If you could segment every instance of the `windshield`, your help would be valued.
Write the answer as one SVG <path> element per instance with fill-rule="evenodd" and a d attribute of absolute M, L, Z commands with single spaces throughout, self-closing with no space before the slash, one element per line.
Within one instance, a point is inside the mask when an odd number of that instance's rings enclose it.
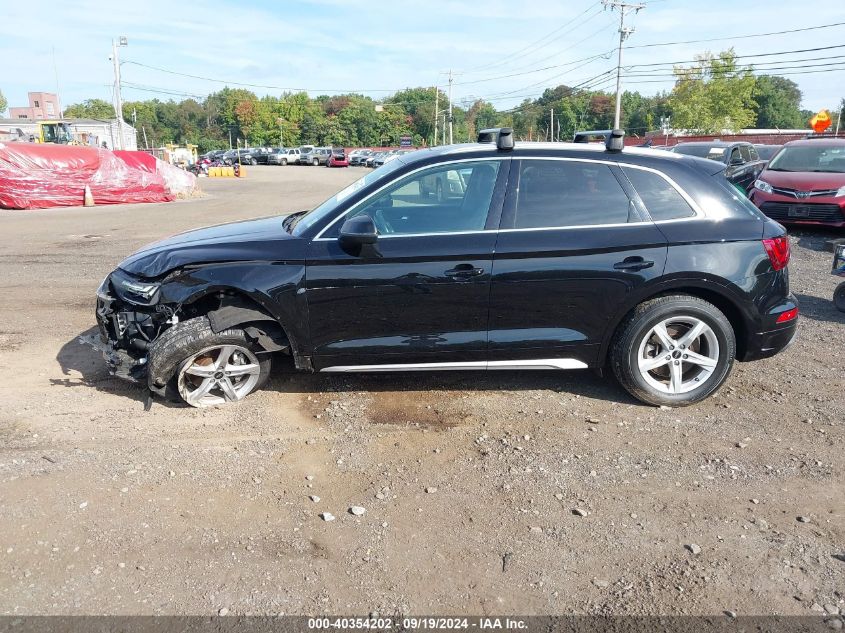
<path fill-rule="evenodd" d="M 681 154 L 694 156 L 722 162 L 726 147 L 715 147 L 704 145 L 678 145 L 673 148 L 673 152 Z"/>
<path fill-rule="evenodd" d="M 845 173 L 845 146 L 802 145 L 786 146 L 769 164 L 767 169 L 775 171 L 796 172 L 818 172 Z"/>
<path fill-rule="evenodd" d="M 331 216 L 340 204 L 352 194 L 381 180 L 386 177 L 402 165 L 401 161 L 392 161 L 362 177 L 333 196 L 314 209 L 304 214 L 295 221 L 292 232 L 295 236 L 299 236 L 324 218 Z"/>

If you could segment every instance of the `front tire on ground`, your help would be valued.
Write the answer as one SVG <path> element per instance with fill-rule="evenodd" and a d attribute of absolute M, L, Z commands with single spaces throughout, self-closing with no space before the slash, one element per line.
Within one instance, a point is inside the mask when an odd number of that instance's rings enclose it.
<path fill-rule="evenodd" d="M 732 368 L 736 353 L 736 341 L 732 326 L 723 313 L 712 304 L 697 297 L 685 295 L 663 296 L 640 304 L 623 321 L 618 328 L 611 345 L 610 358 L 612 368 L 621 385 L 635 398 L 652 405 L 685 406 L 701 401 L 717 391 L 727 378 Z"/>
<path fill-rule="evenodd" d="M 166 331 L 150 347 L 148 358 L 148 368 L 150 387 L 156 390 L 163 391 L 168 398 L 182 401 L 191 406 L 202 408 L 241 400 L 264 385 L 269 377 L 272 362 L 269 354 L 265 352 L 239 328 L 233 328 L 217 333 L 212 331 L 209 321 L 206 317 L 198 317 L 178 324 Z"/>

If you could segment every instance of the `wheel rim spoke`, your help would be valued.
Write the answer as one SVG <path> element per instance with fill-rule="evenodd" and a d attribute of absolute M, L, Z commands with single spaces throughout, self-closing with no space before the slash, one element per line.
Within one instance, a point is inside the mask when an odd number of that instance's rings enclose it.
<path fill-rule="evenodd" d="M 212 378 L 216 370 L 213 365 L 201 365 L 195 362 L 194 361 L 185 371 L 185 373 L 194 376 L 205 378 Z"/>
<path fill-rule="evenodd" d="M 701 336 L 708 327 L 704 322 L 698 321 L 691 329 L 678 340 L 679 344 L 689 347 L 699 336 Z"/>
<path fill-rule="evenodd" d="M 656 369 L 665 365 L 669 362 L 664 355 L 660 355 L 653 358 L 639 358 L 639 364 L 640 370 L 646 372 Z"/>
<path fill-rule="evenodd" d="M 238 394 L 234 387 L 229 378 L 224 376 L 223 378 L 218 381 L 218 386 L 219 385 L 227 401 L 235 401 L 240 399 Z"/>
<path fill-rule="evenodd" d="M 659 323 L 654 327 L 653 331 L 660 341 L 666 350 L 672 349 L 676 346 L 676 342 L 669 334 L 664 323 Z"/>
<path fill-rule="evenodd" d="M 682 392 L 683 378 L 682 366 L 681 363 L 676 361 L 670 365 L 670 377 L 669 390 L 673 393 L 678 393 Z"/>
<path fill-rule="evenodd" d="M 215 368 L 219 370 L 227 366 L 228 362 L 232 355 L 237 349 L 235 346 L 228 346 L 228 345 L 220 348 L 219 354 L 214 364 Z"/>
<path fill-rule="evenodd" d="M 255 364 L 231 365 L 232 364 L 225 366 L 224 372 L 226 376 L 231 377 L 258 374 L 260 371 L 259 365 Z"/>
<path fill-rule="evenodd" d="M 217 382 L 213 378 L 209 377 L 204 379 L 202 383 L 196 389 L 189 393 L 188 398 L 189 403 L 197 403 L 209 393 Z"/>
<path fill-rule="evenodd" d="M 717 363 L 717 360 L 695 352 L 690 351 L 686 351 L 686 356 L 685 361 L 708 369 L 712 369 L 716 367 Z"/>

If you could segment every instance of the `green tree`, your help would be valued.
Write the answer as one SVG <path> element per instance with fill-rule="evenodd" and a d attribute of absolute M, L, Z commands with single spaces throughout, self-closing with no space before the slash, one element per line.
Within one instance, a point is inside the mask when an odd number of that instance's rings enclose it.
<path fill-rule="evenodd" d="M 734 131 L 753 125 L 756 119 L 755 104 L 752 95 L 756 83 L 749 67 L 738 67 L 733 48 L 714 56 L 709 52 L 696 57 L 697 62 L 690 67 L 676 66 L 674 70 L 676 82 L 669 99 L 673 127 L 699 133 L 718 134 L 725 130 Z"/>
<path fill-rule="evenodd" d="M 795 82 L 784 77 L 763 75 L 756 78 L 752 95 L 757 108 L 757 120 L 756 124 L 758 128 L 797 128 L 804 127 L 803 119 L 800 108 L 802 93 Z"/>
<path fill-rule="evenodd" d="M 8 103 L 1 90 L 0 93 L 0 114 L 2 114 L 6 110 Z"/>
<path fill-rule="evenodd" d="M 70 118 L 87 118 L 104 120 L 115 119 L 115 114 L 114 107 L 109 103 L 101 99 L 93 98 L 95 99 L 88 99 L 78 104 L 73 104 L 65 108 L 64 112 L 64 116 Z"/>

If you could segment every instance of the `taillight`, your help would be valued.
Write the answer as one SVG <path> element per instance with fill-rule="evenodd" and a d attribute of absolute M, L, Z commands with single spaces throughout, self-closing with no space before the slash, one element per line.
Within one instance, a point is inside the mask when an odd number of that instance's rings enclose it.
<path fill-rule="evenodd" d="M 783 269 L 788 265 L 790 258 L 790 246 L 788 236 L 782 236 L 775 238 L 763 239 L 762 242 L 771 262 L 773 268 L 776 272 Z"/>
<path fill-rule="evenodd" d="M 793 320 L 797 318 L 800 310 L 796 307 L 794 308 L 783 312 L 777 317 L 776 323 L 779 324 L 787 322 Z"/>

